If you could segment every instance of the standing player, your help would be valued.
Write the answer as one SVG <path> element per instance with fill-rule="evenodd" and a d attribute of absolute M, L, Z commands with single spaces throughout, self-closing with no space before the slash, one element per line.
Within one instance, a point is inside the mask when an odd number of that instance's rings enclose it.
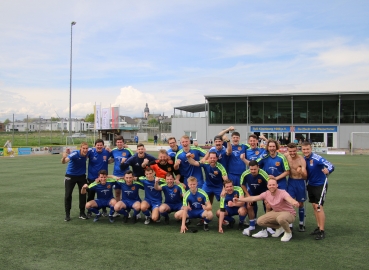
<path fill-rule="evenodd" d="M 184 182 L 187 190 L 187 179 L 192 176 L 196 178 L 198 182 L 198 186 L 201 188 L 204 182 L 203 180 L 203 176 L 201 168 L 192 165 L 188 162 L 187 157 L 187 153 L 191 153 L 193 160 L 199 161 L 200 157 L 205 157 L 206 151 L 198 147 L 192 146 L 190 144 L 190 140 L 188 136 L 184 135 L 181 140 L 182 149 L 177 152 L 175 164 L 174 169 L 179 169 L 180 175 L 184 177 Z"/>
<path fill-rule="evenodd" d="M 152 219 L 155 222 L 161 219 L 160 218 L 159 208 L 162 202 L 162 196 L 161 191 L 156 190 L 155 187 L 155 179 L 154 172 L 152 168 L 148 167 L 145 171 L 145 177 L 140 177 L 138 181 L 142 183 L 144 187 L 145 193 L 145 197 L 141 204 L 141 210 L 142 212 L 145 216 L 145 220 L 144 225 L 148 225 Z M 151 211 L 151 220 L 150 217 L 150 209 Z"/>
<path fill-rule="evenodd" d="M 254 134 L 250 134 L 249 137 L 248 143 L 250 146 L 250 147 L 246 152 L 246 157 L 248 161 L 247 163 L 251 161 L 252 160 L 256 160 L 261 157 L 265 154 L 265 149 L 263 148 L 259 148 L 257 144 L 258 144 L 258 137 Z M 261 134 L 260 138 L 262 136 Z"/>
<path fill-rule="evenodd" d="M 191 153 L 187 153 L 188 162 L 194 166 L 200 167 L 204 169 L 205 179 L 206 180 L 201 188 L 208 194 L 211 204 L 213 204 L 214 194 L 218 202 L 220 200 L 220 196 L 223 189 L 223 181 L 228 179 L 226 170 L 224 168 L 218 161 L 217 153 L 213 152 L 210 152 L 208 162 L 202 163 L 193 159 Z"/>
<path fill-rule="evenodd" d="M 174 163 L 170 157 L 168 155 L 166 150 L 164 149 L 160 149 L 159 152 L 158 159 L 154 161 L 149 162 L 148 165 L 149 166 L 154 170 L 156 177 L 163 178 L 167 175 L 168 172 L 172 174 L 174 173 L 179 176 L 178 177 L 178 184 L 180 176 L 178 170 L 174 170 Z"/>
<path fill-rule="evenodd" d="M 316 236 L 315 240 L 321 240 L 325 238 L 324 225 L 325 227 L 325 215 L 323 206 L 325 199 L 326 194 L 328 187 L 328 181 L 324 188 L 324 184 L 329 174 L 334 171 L 334 166 L 330 162 L 318 155 L 312 152 L 312 148 L 310 142 L 303 142 L 302 145 L 302 150 L 306 163 L 308 185 L 307 188 L 309 198 L 309 202 L 313 204 L 312 205 L 314 209 L 314 213 L 317 223 L 317 227 L 311 234 Z"/>
<path fill-rule="evenodd" d="M 222 164 L 225 169 L 227 170 L 228 166 L 228 159 L 232 152 L 232 147 L 230 142 L 228 138 L 224 135 L 225 141 L 227 145 L 227 147 L 224 146 L 222 136 L 217 135 L 217 136 L 214 137 L 214 142 L 215 146 L 210 148 L 209 152 L 206 154 L 204 159 L 207 160 L 208 160 L 210 151 L 211 152 L 213 152 L 217 153 L 218 158 L 218 162 Z"/>
<path fill-rule="evenodd" d="M 207 194 L 202 189 L 198 188 L 198 183 L 196 177 L 188 177 L 188 184 L 189 190 L 184 194 L 183 201 L 183 209 L 175 213 L 175 218 L 182 221 L 180 232 L 185 233 L 187 229 L 186 224 L 186 219 L 188 218 L 192 219 L 193 218 L 204 218 L 204 230 L 209 232 L 209 228 L 208 223 L 213 219 L 212 207 Z"/>
<path fill-rule="evenodd" d="M 88 160 L 88 171 L 87 184 L 89 185 L 93 183 L 99 176 L 99 171 L 103 170 L 108 171 L 108 161 L 112 154 L 104 148 L 104 141 L 101 139 L 97 139 L 95 142 L 95 148 L 89 149 L 87 156 Z M 89 189 L 87 198 L 87 202 L 94 200 L 95 194 L 95 189 Z M 106 208 L 102 207 L 103 212 L 103 216 L 107 216 Z M 91 213 L 89 210 L 86 215 L 90 218 L 91 217 Z"/>
<path fill-rule="evenodd" d="M 172 173 L 168 172 L 165 177 L 166 184 L 159 184 L 160 180 L 159 178 L 155 178 L 155 186 L 154 186 L 157 191 L 163 191 L 165 200 L 163 204 L 160 205 L 159 210 L 161 216 L 164 216 L 166 225 L 167 224 L 169 224 L 169 213 L 174 212 L 181 210 L 183 201 L 183 195 L 185 192 L 184 188 L 180 185 L 175 185 L 174 182 L 174 178 Z"/>
<path fill-rule="evenodd" d="M 225 191 L 222 195 L 220 202 L 220 208 L 217 212 L 217 216 L 219 217 L 219 230 L 218 228 L 219 233 L 223 233 L 223 229 L 222 227 L 224 218 L 229 222 L 229 226 L 232 228 L 235 222 L 234 218 L 231 216 L 239 215 L 239 222 L 238 229 L 242 231 L 244 220 L 246 216 L 247 211 L 245 207 L 245 203 L 241 202 L 234 202 L 233 199 L 236 198 L 244 198 L 244 193 L 240 187 L 234 186 L 232 181 L 228 180 L 224 180 L 224 187 Z"/>
<path fill-rule="evenodd" d="M 5 144 L 4 143 L 4 148 L 7 148 L 7 152 L 10 157 L 14 157 L 14 152 L 12 146 L 12 142 L 11 140 L 7 140 Z"/>
<path fill-rule="evenodd" d="M 81 194 L 81 190 L 86 182 L 86 165 L 88 149 L 88 145 L 86 142 L 82 142 L 80 146 L 80 150 L 71 152 L 68 148 L 63 154 L 61 161 L 62 164 L 68 163 L 64 180 L 65 190 L 65 196 L 64 200 L 65 208 L 66 215 L 64 221 L 71 221 L 70 212 L 72 205 L 72 197 L 73 189 L 77 183 L 79 190 L 79 206 L 80 212 L 79 219 L 87 219 L 87 216 L 85 214 L 86 194 Z"/>
<path fill-rule="evenodd" d="M 260 167 L 268 174 L 270 179 L 274 179 L 278 181 L 278 188 L 285 190 L 287 187 L 287 177 L 289 173 L 290 168 L 289 167 L 288 162 L 285 156 L 276 150 L 279 150 L 279 146 L 278 142 L 270 138 L 267 143 L 266 148 L 269 154 L 257 160 Z"/>
<path fill-rule="evenodd" d="M 128 159 L 122 159 L 120 167 L 122 171 L 123 170 L 128 169 L 129 165 L 130 167 L 131 165 L 134 176 L 138 179 L 140 177 L 145 176 L 145 169 L 149 163 L 149 162 L 154 161 L 157 159 L 151 155 L 147 154 L 144 145 L 140 142 L 137 146 L 137 153 L 132 156 Z"/>
<path fill-rule="evenodd" d="M 241 176 L 241 186 L 246 195 L 246 197 L 259 195 L 267 190 L 267 185 L 269 178 L 268 174 L 264 170 L 260 169 L 258 163 L 254 160 L 249 161 L 249 169 L 244 172 Z M 255 230 L 255 217 L 256 215 L 254 207 L 258 203 L 252 202 L 247 204 L 247 213 L 249 217 L 250 221 L 250 225 L 248 228 L 244 229 L 243 234 L 249 236 L 252 230 Z"/>
<path fill-rule="evenodd" d="M 168 139 L 168 143 L 170 147 L 170 148 L 167 152 L 169 156 L 172 160 L 174 162 L 175 162 L 175 158 L 177 153 L 181 148 L 181 146 L 179 146 L 176 144 L 176 140 L 175 137 L 171 137 Z"/>
<path fill-rule="evenodd" d="M 85 183 L 81 190 L 81 194 L 86 194 L 86 191 L 92 190 L 97 193 L 97 199 L 88 201 L 86 204 L 86 208 L 91 212 L 95 213 L 96 215 L 93 221 L 97 222 L 101 216 L 100 209 L 104 207 L 110 207 L 109 220 L 112 224 L 114 221 L 113 215 L 114 213 L 114 208 L 116 201 L 113 195 L 113 186 L 116 181 L 111 178 L 107 179 L 107 170 L 100 170 L 98 173 L 99 177 L 98 178 L 98 183 L 94 182 L 89 185 Z"/>
<path fill-rule="evenodd" d="M 288 180 L 287 191 L 291 197 L 296 199 L 299 203 L 299 231 L 304 233 L 305 229 L 305 212 L 304 203 L 306 199 L 306 180 L 307 178 L 306 163 L 305 159 L 297 154 L 297 145 L 294 143 L 290 143 L 287 145 L 288 151 L 285 155 L 289 164 L 290 170 L 290 175 Z"/>
<path fill-rule="evenodd" d="M 133 172 L 131 170 L 127 170 L 124 176 L 124 180 L 117 181 L 115 185 L 115 189 L 120 189 L 122 194 L 122 200 L 118 201 L 113 209 L 120 214 L 123 214 L 123 223 L 127 223 L 129 215 L 130 210 L 133 209 L 133 213 L 132 222 L 135 223 L 137 222 L 137 216 L 141 210 L 141 200 L 139 196 L 139 190 L 144 189 L 143 184 L 139 182 L 134 180 Z"/>
<path fill-rule="evenodd" d="M 240 134 L 237 132 L 233 132 L 232 135 L 232 152 L 229 158 L 228 169 L 228 178 L 232 181 L 235 186 L 240 186 L 240 178 L 242 174 L 246 169 L 246 150 L 250 147 L 247 145 L 241 144 L 240 141 Z M 222 136 L 226 133 L 234 129 L 233 125 L 227 129 L 219 133 L 220 136 Z"/>

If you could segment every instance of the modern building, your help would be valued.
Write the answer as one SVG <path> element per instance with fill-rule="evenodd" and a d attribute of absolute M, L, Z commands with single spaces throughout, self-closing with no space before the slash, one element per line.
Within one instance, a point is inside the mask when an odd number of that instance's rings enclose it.
<path fill-rule="evenodd" d="M 369 91 L 361 92 L 329 93 L 298 93 L 270 94 L 220 95 L 213 95 L 205 96 L 205 103 L 174 108 L 174 117 L 172 121 L 172 134 L 178 138 L 186 134 L 198 140 L 200 144 L 212 138 L 222 130 L 232 125 L 241 135 L 242 142 L 246 142 L 248 135 L 252 133 L 263 133 L 269 138 L 281 139 L 290 142 L 297 140 L 308 140 L 322 146 L 336 148 L 350 148 L 352 132 L 362 132 L 354 134 L 355 147 L 369 149 Z M 199 113 L 199 117 L 194 116 Z"/>

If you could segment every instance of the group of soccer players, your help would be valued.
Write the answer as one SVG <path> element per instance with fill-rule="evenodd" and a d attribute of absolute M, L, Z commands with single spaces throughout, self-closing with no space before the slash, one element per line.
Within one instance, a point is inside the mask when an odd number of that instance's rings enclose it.
<path fill-rule="evenodd" d="M 299 231 L 305 231 L 305 221 L 304 202 L 306 198 L 306 180 L 308 180 L 309 201 L 313 204 L 314 212 L 318 227 L 313 232 L 317 240 L 323 239 L 325 218 L 323 207 L 325 193 L 327 189 L 326 176 L 334 170 L 334 166 L 321 157 L 313 153 L 309 142 L 302 145 L 303 158 L 297 154 L 297 145 L 292 143 L 288 145 L 288 154 L 284 155 L 278 152 L 279 146 L 278 142 L 272 139 L 267 140 L 266 149 L 258 147 L 258 137 L 253 134 L 248 137 L 248 144 L 240 144 L 240 134 L 234 131 L 229 140 L 227 133 L 234 130 L 232 126 L 218 134 L 214 139 L 214 146 L 208 152 L 201 148 L 191 145 L 189 136 L 182 136 L 179 145 L 174 137 L 168 138 L 169 150 L 160 150 L 158 159 L 146 153 L 144 144 L 137 144 L 137 150 L 135 154 L 125 145 L 122 135 L 116 138 L 116 149 L 104 148 L 104 142 L 99 139 L 95 142 L 95 148 L 89 149 L 86 143 L 82 143 L 81 150 L 63 153 L 62 163 L 68 163 L 65 179 L 65 222 L 70 220 L 71 201 L 73 188 L 77 183 L 80 191 L 79 201 L 80 219 L 88 219 L 95 213 L 94 221 L 97 222 L 102 215 L 108 216 L 110 222 L 114 222 L 115 216 L 123 215 L 123 223 L 127 223 L 130 217 L 133 224 L 138 221 L 141 211 L 145 217 L 144 223 L 159 222 L 162 216 L 167 225 L 169 221 L 169 214 L 173 212 L 175 219 L 183 221 L 179 232 L 185 233 L 188 229 L 186 224 L 192 219 L 198 218 L 205 231 L 209 230 L 209 224 L 213 218 L 212 204 L 215 197 L 220 203 L 220 209 L 215 212 L 218 218 L 218 231 L 223 234 L 223 226 L 227 225 L 232 228 L 236 222 L 233 216 L 238 216 L 238 229 L 243 230 L 243 234 L 255 237 L 267 237 L 269 232 L 272 236 L 289 233 L 288 227 L 275 230 L 268 228 L 252 235 L 256 225 L 257 204 L 253 203 L 268 191 L 274 196 L 276 188 L 289 192 L 281 196 L 289 203 L 299 207 Z M 278 204 L 264 199 L 264 212 L 278 211 Z M 108 175 L 108 163 L 114 163 L 113 175 Z M 244 222 L 247 214 L 249 218 L 249 227 L 244 230 Z M 144 199 L 140 199 L 139 190 L 144 190 Z M 277 225 L 273 228 L 280 228 L 282 223 L 276 218 Z M 85 177 L 87 160 L 88 170 L 87 183 Z M 108 214 L 106 208 L 111 209 Z M 256 198 L 251 200 L 245 197 Z M 86 204 L 86 193 L 88 197 Z M 294 210 L 290 213 L 295 214 Z"/>

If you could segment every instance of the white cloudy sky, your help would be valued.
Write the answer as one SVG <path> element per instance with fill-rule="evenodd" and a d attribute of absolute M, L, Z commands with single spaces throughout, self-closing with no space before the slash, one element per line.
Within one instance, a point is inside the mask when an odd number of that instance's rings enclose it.
<path fill-rule="evenodd" d="M 2 1 L 0 11 L 0 121 L 9 118 L 23 119 L 27 114 L 31 117 L 67 117 L 69 109 L 70 33 L 71 21 L 78 22 L 73 28 L 73 72 L 72 117 L 83 117 L 88 113 L 92 113 L 95 102 L 105 107 L 120 104 L 120 114 L 132 116 L 141 116 L 145 103 L 149 104 L 150 112 L 172 114 L 174 106 L 204 103 L 204 95 L 305 91 L 369 91 L 369 1 L 295 1 L 214 0 L 210 1 L 176 0 L 145 0 L 141 1 L 111 0 L 107 1 L 85 0 L 34 0 Z"/>

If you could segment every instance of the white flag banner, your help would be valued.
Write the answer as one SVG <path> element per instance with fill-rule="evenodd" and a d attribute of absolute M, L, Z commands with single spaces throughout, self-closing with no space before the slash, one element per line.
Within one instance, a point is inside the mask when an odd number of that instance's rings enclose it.
<path fill-rule="evenodd" d="M 102 108 L 102 129 L 110 129 L 110 108 Z"/>
<path fill-rule="evenodd" d="M 101 106 L 99 105 L 95 105 L 95 115 L 94 113 L 95 119 L 95 130 L 101 129 Z"/>

